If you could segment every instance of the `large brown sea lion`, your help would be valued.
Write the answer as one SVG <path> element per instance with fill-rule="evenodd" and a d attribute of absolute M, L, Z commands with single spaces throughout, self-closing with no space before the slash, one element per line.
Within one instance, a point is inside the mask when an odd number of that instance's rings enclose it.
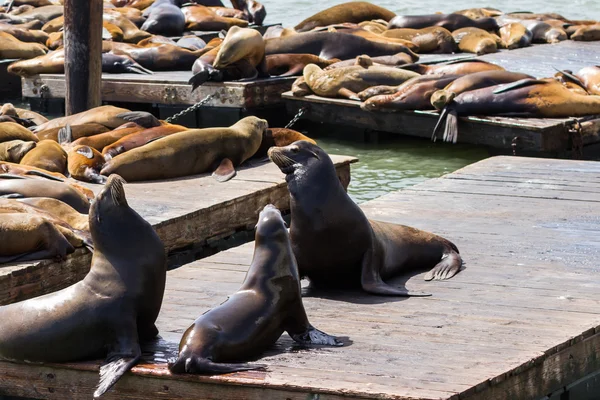
<path fill-rule="evenodd" d="M 73 142 L 73 145 L 81 145 L 88 146 L 99 151 L 120 139 L 130 134 L 147 129 L 135 123 L 129 122 L 110 131 L 89 137 L 84 137 L 77 139 Z"/>
<path fill-rule="evenodd" d="M 436 27 L 428 27 L 420 29 L 412 29 L 408 28 L 400 29 L 395 29 L 387 30 L 381 34 L 385 37 L 397 38 L 411 41 L 417 45 L 420 53 L 453 53 L 457 47 L 450 31 L 442 27 L 434 26 Z"/>
<path fill-rule="evenodd" d="M 52 140 L 42 140 L 37 143 L 36 147 L 27 153 L 19 164 L 31 166 L 53 172 L 63 173 L 66 171 L 67 163 L 67 154 L 57 142 Z"/>
<path fill-rule="evenodd" d="M 463 52 L 473 53 L 479 55 L 497 52 L 497 42 L 493 35 L 484 30 L 477 28 L 468 27 L 459 29 L 453 32 L 452 36 L 458 44 L 458 48 Z"/>
<path fill-rule="evenodd" d="M 59 74 L 64 73 L 65 53 L 64 47 L 60 49 L 56 50 L 49 53 L 29 59 L 15 62 L 9 65 L 8 72 L 21 76 L 28 76 L 45 73 L 47 74 L 52 73 Z"/>
<path fill-rule="evenodd" d="M 36 146 L 36 142 L 31 141 L 13 140 L 11 141 L 0 142 L 0 161 L 5 161 L 15 163 L 19 163 L 24 156 L 32 149 Z"/>
<path fill-rule="evenodd" d="M 452 32 L 459 29 L 467 27 L 474 27 L 489 31 L 498 31 L 498 24 L 494 18 L 486 18 L 472 19 L 466 16 L 459 14 L 431 14 L 427 15 L 415 15 L 397 16 L 390 20 L 388 25 L 388 29 L 407 28 L 419 29 L 434 26 L 441 26 Z"/>
<path fill-rule="evenodd" d="M 47 49 L 44 45 L 33 42 L 24 42 L 5 32 L 0 32 L 0 59 L 28 59 L 40 56 L 45 54 Z"/>
<path fill-rule="evenodd" d="M 103 156 L 108 160 L 120 154 L 145 145 L 151 142 L 164 137 L 187 130 L 189 129 L 183 125 L 169 124 L 138 131 L 125 136 L 102 149 Z"/>
<path fill-rule="evenodd" d="M 344 60 L 356 57 L 364 54 L 372 57 L 390 55 L 401 53 L 405 53 L 411 56 L 414 62 L 420 57 L 404 45 L 393 43 L 386 43 L 374 42 L 364 38 L 353 35 L 340 32 L 307 32 L 290 36 L 269 39 L 265 41 L 266 45 L 265 50 L 267 55 L 289 53 L 312 54 L 324 59 L 329 59 L 336 58 Z"/>
<path fill-rule="evenodd" d="M 324 10 L 300 22 L 294 29 L 299 32 L 305 32 L 317 27 L 325 26 L 347 22 L 354 23 L 358 23 L 369 20 L 382 19 L 389 22 L 396 14 L 384 8 L 378 6 L 369 2 L 357 1 L 359 2 L 350 2 L 337 5 Z"/>
<path fill-rule="evenodd" d="M 130 113 L 130 111 L 126 109 L 108 105 L 93 108 L 89 110 L 79 113 L 64 117 L 56 118 L 46 123 L 37 126 L 34 132 L 39 132 L 48 129 L 66 126 L 67 124 L 71 126 L 95 123 L 103 125 L 109 128 L 115 128 L 129 121 L 123 119 L 120 115 Z"/>
<path fill-rule="evenodd" d="M 168 4 L 162 4 L 152 9 L 146 20 L 140 29 L 147 32 L 158 35 L 175 36 L 181 36 L 186 26 L 186 21 L 184 15 L 178 6 L 166 3 Z"/>
<path fill-rule="evenodd" d="M 197 58 L 201 55 L 201 51 L 191 51 L 180 47 L 176 45 L 166 44 L 162 44 L 149 47 L 120 47 L 111 51 L 115 54 L 127 55 L 144 68 L 154 71 L 169 70 L 189 70 Z"/>
<path fill-rule="evenodd" d="M 505 48 L 509 49 L 513 49 L 530 46 L 532 41 L 533 35 L 523 24 L 519 23 L 510 23 L 502 26 L 499 30 L 500 36 L 503 42 Z"/>
<path fill-rule="evenodd" d="M 166 258 L 163 244 L 149 223 L 128 206 L 123 187 L 123 181 L 117 176 L 112 176 L 91 206 L 89 224 L 95 248 L 90 271 L 82 281 L 60 291 L 21 302 L 0 307 L 0 318 L 5 322 L 0 327 L 0 357 L 12 360 L 35 362 L 69 362 L 108 356 L 100 371 L 100 383 L 93 397 L 100 397 L 126 372 L 137 363 L 141 355 L 140 341 L 152 339 L 159 333 L 155 324 L 162 302 L 166 276 Z"/>
<path fill-rule="evenodd" d="M 525 79 L 516 82 L 465 92 L 458 96 L 443 110 L 433 135 L 434 140 L 439 129 L 444 125 L 444 141 L 456 142 L 458 131 L 458 115 L 515 115 L 524 117 L 561 118 L 600 114 L 600 97 L 573 93 L 559 82 L 552 80 L 541 80 Z"/>
<path fill-rule="evenodd" d="M 344 344 L 339 340 L 313 327 L 309 322 L 302 302 L 300 280 L 286 225 L 278 209 L 269 204 L 260 212 L 255 235 L 255 248 L 252 262 L 240 289 L 220 305 L 202 314 L 185 332 L 180 342 L 178 357 L 168 361 L 170 371 L 176 373 L 218 374 L 260 368 L 265 366 L 240 363 L 259 355 L 275 343 L 285 330 L 293 340 L 304 345 L 321 345 L 340 346 Z"/>
<path fill-rule="evenodd" d="M 292 247 L 298 263 L 300 276 L 307 276 L 313 285 L 327 289 L 338 287 L 360 287 L 367 292 L 379 295 L 402 296 L 420 295 L 401 288 L 391 286 L 383 281 L 416 269 L 431 269 L 425 276 L 426 280 L 450 278 L 460 271 L 462 260 L 455 245 L 445 239 L 430 233 L 406 226 L 377 221 L 369 220 L 358 206 L 348 195 L 337 177 L 333 163 L 327 153 L 317 146 L 300 140 L 286 147 L 274 147 L 269 152 L 269 156 L 285 175 L 290 193 L 291 220 L 290 231 Z"/>
<path fill-rule="evenodd" d="M 30 131 L 19 124 L 12 122 L 0 122 L 0 142 L 15 140 L 29 141 L 38 142 L 37 136 Z"/>
<path fill-rule="evenodd" d="M 431 103 L 436 109 L 441 110 L 457 96 L 465 92 L 491 86 L 518 81 L 524 79 L 533 79 L 531 75 L 507 71 L 495 70 L 493 71 L 487 71 L 472 73 L 454 80 L 448 85 L 441 90 L 436 91 L 431 97 Z"/>
<path fill-rule="evenodd" d="M 131 181 L 162 179 L 167 179 L 203 173 L 213 171 L 213 176 L 220 181 L 226 181 L 235 176 L 235 167 L 254 155 L 260 146 L 263 135 L 268 126 L 267 121 L 254 117 L 246 117 L 227 128 L 217 128 L 193 129 L 174 134 L 121 154 L 108 161 L 101 172 L 104 176 L 114 173 L 125 176 Z"/>
<path fill-rule="evenodd" d="M 525 20 L 520 22 L 532 33 L 532 43 L 555 43 L 569 39 L 566 33 L 562 28 L 554 27 L 547 23 L 543 21 L 529 20 Z"/>
<path fill-rule="evenodd" d="M 186 31 L 214 31 L 227 30 L 233 26 L 246 27 L 248 26 L 248 21 L 235 18 L 227 18 L 217 15 L 214 11 L 207 7 L 198 5 L 190 5 L 183 7 L 181 9 L 185 16 L 186 26 Z"/>
<path fill-rule="evenodd" d="M 311 54 L 276 54 L 274 55 L 270 55 L 266 57 L 266 65 L 267 73 L 272 76 L 292 76 L 301 74 L 305 66 L 309 64 L 314 64 L 322 68 L 324 68 L 340 61 L 339 59 L 325 60 Z"/>

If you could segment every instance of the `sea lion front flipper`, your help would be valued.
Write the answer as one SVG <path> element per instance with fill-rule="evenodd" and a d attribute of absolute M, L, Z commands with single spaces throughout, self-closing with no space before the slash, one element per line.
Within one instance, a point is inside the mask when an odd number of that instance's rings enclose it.
<path fill-rule="evenodd" d="M 132 333 L 121 333 L 122 336 L 117 335 L 118 341 L 115 345 L 115 348 L 108 355 L 104 363 L 100 368 L 100 378 L 98 386 L 94 394 L 94 398 L 100 397 L 114 385 L 121 377 L 125 373 L 137 364 L 141 356 L 141 350 L 138 342 L 137 333 L 137 329 L 134 329 Z"/>
<path fill-rule="evenodd" d="M 300 293 L 297 293 L 298 298 L 293 304 L 288 307 L 288 316 L 283 327 L 293 340 L 300 344 L 307 345 L 343 346 L 344 344 L 335 337 L 319 330 L 313 327 L 309 322 L 302 301 Z"/>
<path fill-rule="evenodd" d="M 233 163 L 230 159 L 226 158 L 221 161 L 218 167 L 213 173 L 212 176 L 219 182 L 225 182 L 233 178 L 236 174 L 235 167 L 234 169 Z"/>
<path fill-rule="evenodd" d="M 162 124 L 155 116 L 148 112 L 138 111 L 131 111 L 123 113 L 117 115 L 117 117 L 125 120 L 129 122 L 133 122 L 145 128 L 149 128 L 161 126 Z"/>
<path fill-rule="evenodd" d="M 359 98 L 357 93 L 353 92 L 350 90 L 345 88 L 341 88 L 338 92 L 338 95 L 341 97 L 347 98 L 352 100 L 356 100 L 360 101 L 360 98 Z"/>
<path fill-rule="evenodd" d="M 291 338 L 298 343 L 305 345 L 318 345 L 335 346 L 339 347 L 345 345 L 335 337 L 330 335 L 315 328 L 311 325 L 309 325 L 308 329 L 304 332 L 296 334 L 290 334 Z"/>

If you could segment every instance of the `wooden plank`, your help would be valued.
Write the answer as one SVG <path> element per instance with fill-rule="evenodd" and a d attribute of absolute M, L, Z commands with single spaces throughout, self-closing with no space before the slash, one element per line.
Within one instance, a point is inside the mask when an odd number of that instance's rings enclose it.
<path fill-rule="evenodd" d="M 168 252 L 192 246 L 203 246 L 216 239 L 230 236 L 237 231 L 253 228 L 260 210 L 267 203 L 273 203 L 284 212 L 289 211 L 289 195 L 284 176 L 274 164 L 269 162 L 256 167 L 240 168 L 236 177 L 225 183 L 219 183 L 207 174 L 174 180 L 126 184 L 129 205 L 152 224 L 163 242 Z M 72 254 L 63 262 L 47 260 L 0 266 L 0 304 L 7 304 L 61 289 L 83 278 L 89 269 L 90 255 L 83 248 Z M 340 179 L 346 188 L 350 181 L 350 163 L 356 162 L 357 158 L 333 155 L 333 159 Z M 103 186 L 88 184 L 86 186 L 97 193 Z"/>
<path fill-rule="evenodd" d="M 572 185 L 571 193 L 587 193 L 589 198 L 563 199 L 547 195 L 553 174 L 570 174 L 574 182 L 583 182 L 598 174 L 599 163 L 590 162 L 508 157 L 492 157 L 440 178 L 360 204 L 370 218 L 411 225 L 440 234 L 456 243 L 467 264 L 465 270 L 447 282 L 424 282 L 422 272 L 392 281 L 405 282 L 409 288 L 434 294 L 428 298 L 393 298 L 370 296 L 360 291 L 320 293 L 303 286 L 305 308 L 313 326 L 340 337 L 347 345 L 340 348 L 300 349 L 285 333 L 260 361 L 268 365 L 268 370 L 209 377 L 169 374 L 164 363 L 176 350 L 183 331 L 203 312 L 220 303 L 238 288 L 252 259 L 253 243 L 245 244 L 168 272 L 163 306 L 157 322 L 163 340 L 144 348 L 144 359 L 107 394 L 107 399 L 205 398 L 210 399 L 376 399 L 520 400 L 541 398 L 600 369 L 600 295 L 596 264 L 600 253 L 600 192 L 585 191 L 585 186 Z M 97 381 L 98 362 L 52 365 L 25 365 L 0 362 L 0 394 L 56 399 L 89 397 Z M 503 196 L 490 189 L 508 186 L 497 176 L 511 176 L 510 185 L 530 185 L 528 198 L 509 190 Z M 486 183 L 483 192 L 472 194 L 464 190 L 465 181 Z M 538 175 L 546 170 L 547 179 Z"/>

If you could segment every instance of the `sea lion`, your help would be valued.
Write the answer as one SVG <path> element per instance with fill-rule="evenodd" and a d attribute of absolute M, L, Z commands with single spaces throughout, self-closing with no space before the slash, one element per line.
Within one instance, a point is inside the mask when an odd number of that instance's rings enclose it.
<path fill-rule="evenodd" d="M 76 125 L 72 127 L 72 131 L 73 139 L 76 139 L 84 137 L 92 136 L 109 131 L 109 129 L 103 125 L 95 123 L 90 123 L 88 124 Z M 36 135 L 41 140 L 52 140 L 58 143 L 58 134 L 62 127 L 57 127 L 37 132 Z"/>
<path fill-rule="evenodd" d="M 265 41 L 265 49 L 266 55 L 290 53 L 311 54 L 316 55 L 323 59 L 329 59 L 336 58 L 344 60 L 356 57 L 360 55 L 367 55 L 373 57 L 397 54 L 398 53 L 407 53 L 415 62 L 419 59 L 418 55 L 402 44 L 374 42 L 364 38 L 340 32 L 308 32 L 290 36 L 269 39 Z"/>
<path fill-rule="evenodd" d="M 179 39 L 176 43 L 176 45 L 187 49 L 192 51 L 201 50 L 205 48 L 207 44 L 205 41 L 194 35 L 185 35 Z"/>
<path fill-rule="evenodd" d="M 60 130 L 58 136 L 59 143 L 67 151 L 67 167 L 70 177 L 81 181 L 104 184 L 107 178 L 98 174 L 105 162 L 104 158 L 100 152 L 88 146 L 82 145 L 73 145 L 73 134 L 70 126 L 68 125 Z"/>
<path fill-rule="evenodd" d="M 15 140 L 29 141 L 38 142 L 37 136 L 30 131 L 19 124 L 11 122 L 0 122 L 0 142 L 3 142 Z"/>
<path fill-rule="evenodd" d="M 142 131 L 147 129 L 133 122 L 129 122 L 118 127 L 113 130 L 100 134 L 89 137 L 84 137 L 77 139 L 73 142 L 73 145 L 77 145 L 88 146 L 99 151 L 120 139 L 130 134 Z"/>
<path fill-rule="evenodd" d="M 247 19 L 248 21 L 257 25 L 262 25 L 266 16 L 266 9 L 262 4 L 257 1 L 253 0 L 231 0 L 233 7 L 244 12 L 244 19 Z"/>
<path fill-rule="evenodd" d="M 383 21 L 384 23 L 379 22 L 375 21 L 364 21 L 359 23 L 358 25 L 364 29 L 374 33 L 382 34 L 387 31 L 387 22 Z"/>
<path fill-rule="evenodd" d="M 201 50 L 197 51 L 191 51 L 180 47 L 176 45 L 166 44 L 162 44 L 151 47 L 123 47 L 112 50 L 112 54 L 127 55 L 140 65 L 152 71 L 173 70 L 189 70 L 195 61 L 200 55 Z"/>
<path fill-rule="evenodd" d="M 379 66 L 391 66 L 391 67 L 403 65 L 408 64 L 414 62 L 411 56 L 405 53 L 398 53 L 398 54 L 386 56 L 370 57 L 372 65 Z M 324 68 L 324 70 L 337 69 L 335 68 L 346 67 L 356 65 L 356 58 L 336 62 Z"/>
<path fill-rule="evenodd" d="M 47 22 L 42 26 L 41 30 L 47 34 L 61 32 L 64 26 L 64 17 L 65 16 L 61 15 Z"/>
<path fill-rule="evenodd" d="M 137 43 L 137 46 L 142 47 L 152 47 L 157 44 L 167 44 L 176 45 L 176 42 L 172 39 L 171 38 L 155 34 L 155 35 L 149 37 L 145 39 L 144 39 Z"/>
<path fill-rule="evenodd" d="M 28 59 L 40 56 L 45 54 L 47 49 L 44 45 L 33 42 L 24 42 L 5 32 L 0 32 L 0 59 Z"/>
<path fill-rule="evenodd" d="M 496 70 L 492 71 L 487 71 L 472 73 L 454 80 L 448 85 L 441 90 L 436 91 L 431 97 L 431 103 L 436 109 L 441 110 L 457 96 L 465 92 L 491 86 L 518 81 L 524 79 L 533 79 L 533 77 L 526 74 L 507 71 Z"/>
<path fill-rule="evenodd" d="M 121 14 L 136 25 L 137 27 L 141 27 L 146 20 L 146 18 L 142 16 L 142 12 L 136 8 L 130 7 L 120 7 L 112 9 L 104 9 L 104 13 L 116 12 Z"/>
<path fill-rule="evenodd" d="M 596 95 L 600 95 L 600 67 L 596 66 L 588 66 L 590 67 L 585 67 L 578 71 L 575 75 L 581 82 L 587 91 L 591 94 Z"/>
<path fill-rule="evenodd" d="M 569 90 L 575 93 L 583 95 L 588 95 L 590 94 L 581 80 L 574 75 L 572 71 L 568 70 L 559 71 L 551 78 L 559 82 Z"/>
<path fill-rule="evenodd" d="M 326 26 L 345 22 L 358 23 L 369 20 L 382 19 L 389 22 L 396 14 L 384 8 L 368 2 L 358 1 L 356 2 L 349 2 L 337 5 L 324 10 L 304 20 L 293 28 L 299 32 L 305 32 L 317 27 Z"/>
<path fill-rule="evenodd" d="M 574 93 L 555 80 L 541 80 L 525 79 L 516 82 L 469 91 L 457 96 L 443 111 L 437 124 L 432 137 L 435 141 L 438 130 L 444 125 L 444 141 L 456 142 L 458 131 L 457 123 L 458 115 L 517 115 L 522 117 L 549 118 L 561 118 L 600 114 L 600 99 L 596 96 L 582 95 Z"/>
<path fill-rule="evenodd" d="M 505 48 L 509 49 L 513 49 L 525 47 L 530 46 L 532 41 L 533 36 L 531 32 L 524 25 L 520 23 L 510 23 L 502 26 L 499 30 L 500 36 L 503 42 Z"/>
<path fill-rule="evenodd" d="M 207 7 L 198 5 L 186 5 L 180 9 L 185 16 L 186 25 L 185 30 L 188 31 L 215 31 L 228 30 L 233 26 L 244 27 L 248 27 L 248 21 L 235 18 L 227 18 L 217 15 L 214 11 Z"/>
<path fill-rule="evenodd" d="M 455 75 L 425 75 L 412 78 L 398 87 L 395 93 L 373 96 L 361 104 L 361 109 L 369 111 L 398 110 L 427 110 L 432 109 L 430 101 L 431 96 L 435 91 L 445 87 L 460 76 Z M 366 96 L 359 93 L 358 97 L 362 100 Z"/>
<path fill-rule="evenodd" d="M 21 76 L 28 76 L 45 73 L 47 74 L 51 73 L 58 74 L 64 73 L 65 52 L 64 48 L 60 48 L 49 53 L 30 59 L 18 61 L 10 64 L 7 70 L 13 74 Z"/>
<path fill-rule="evenodd" d="M 136 43 L 143 39 L 151 36 L 151 33 L 141 30 L 132 22 L 120 13 L 103 13 L 103 21 L 108 22 L 120 28 L 123 33 L 123 41 L 129 43 Z"/>
<path fill-rule="evenodd" d="M 600 40 L 600 24 L 596 25 L 579 26 L 570 36 L 570 39 L 576 41 L 596 41 Z"/>
<path fill-rule="evenodd" d="M 103 21 L 103 40 L 110 40 L 119 42 L 123 41 L 124 35 L 123 31 L 117 26 L 113 24 L 106 21 Z"/>
<path fill-rule="evenodd" d="M 459 60 L 446 63 L 433 65 L 417 64 L 408 64 L 400 66 L 399 68 L 406 69 L 422 74 L 453 74 L 464 75 L 477 72 L 495 70 L 504 70 L 504 68 L 495 64 L 476 59 L 470 59 L 466 60 Z"/>
<path fill-rule="evenodd" d="M 495 17 L 499 16 L 503 14 L 503 12 L 497 9 L 486 7 L 484 8 L 475 8 L 465 9 L 453 12 L 453 14 L 459 14 L 464 15 L 472 19 L 476 19 L 490 17 Z"/>
<path fill-rule="evenodd" d="M 87 110 L 79 113 L 64 117 L 56 118 L 46 123 L 37 126 L 34 132 L 39 132 L 48 129 L 66 126 L 67 124 L 71 126 L 95 123 L 103 125 L 109 128 L 115 128 L 129 121 L 122 118 L 124 114 L 129 114 L 130 110 L 109 105 L 104 105 Z"/>
<path fill-rule="evenodd" d="M 67 154 L 57 142 L 52 140 L 42 140 L 37 143 L 36 147 L 27 153 L 20 162 L 20 164 L 27 165 L 53 172 L 63 173 L 66 171 L 67 163 Z"/>
<path fill-rule="evenodd" d="M 0 196 L 15 198 L 28 197 L 50 197 L 64 202 L 72 207 L 76 210 L 81 213 L 87 214 L 89 210 L 89 202 L 86 196 L 81 192 L 69 184 L 53 180 L 45 179 L 40 179 L 8 174 L 0 174 Z"/>
<path fill-rule="evenodd" d="M 66 223 L 74 229 L 81 231 L 85 231 L 89 232 L 89 219 L 87 214 L 82 214 L 78 212 L 72 207 L 65 203 L 57 199 L 40 197 L 35 197 L 31 198 L 24 198 L 16 200 L 17 202 L 26 204 L 41 210 Z"/>
<path fill-rule="evenodd" d="M 292 76 L 301 74 L 305 66 L 309 64 L 314 64 L 322 68 L 323 68 L 341 61 L 337 59 L 325 60 L 311 54 L 277 54 L 275 55 L 270 55 L 266 57 L 266 69 L 268 74 L 272 76 Z"/>
<path fill-rule="evenodd" d="M 36 362 L 69 362 L 95 358 L 107 355 L 105 363 L 100 369 L 100 383 L 93 397 L 100 397 L 127 371 L 138 362 L 141 355 L 139 342 L 153 338 L 159 333 L 154 324 L 162 303 L 166 274 L 166 259 L 164 246 L 150 224 L 128 206 L 123 187 L 123 180 L 116 176 L 109 178 L 103 190 L 99 193 L 90 210 L 89 225 L 95 248 L 90 271 L 82 281 L 60 291 L 21 302 L 0 307 L 0 317 L 5 322 L 0 327 L 0 357 L 12 360 Z"/>
<path fill-rule="evenodd" d="M 39 215 L 23 213 L 4 213 L 0 213 L 0 263 L 19 262 L 51 258 L 61 260 L 65 259 L 67 254 L 72 253 L 75 249 L 54 224 Z M 2 335 L 0 332 L 0 348 L 4 347 L 2 341 Z M 0 307 L 0 314 L 2 314 L 2 307 Z M 5 326 L 0 329 L 1 333 Z M 10 321 L 6 320 L 5 324 Z"/>
<path fill-rule="evenodd" d="M 0 24 L 0 32 L 4 32 L 9 34 L 19 40 L 23 42 L 34 42 L 42 44 L 45 44 L 48 39 L 49 35 L 41 30 L 32 30 L 20 28 L 15 28 L 14 26 L 7 24 Z"/>
<path fill-rule="evenodd" d="M 150 7 L 154 2 L 155 4 L 155 0 L 129 0 L 131 1 L 127 2 L 126 7 L 134 8 L 140 10 L 144 10 Z"/>
<path fill-rule="evenodd" d="M 341 30 L 341 32 L 358 36 L 362 37 L 371 41 L 382 43 L 392 43 L 401 44 L 407 47 L 411 50 L 415 52 L 422 52 L 419 46 L 415 43 L 409 40 L 398 38 L 389 37 L 374 33 L 364 29 L 360 27 L 354 28 L 345 28 Z M 334 32 L 339 30 L 335 28 L 331 28 L 327 31 Z"/>
<path fill-rule="evenodd" d="M 452 32 L 459 29 L 467 27 L 474 27 L 493 32 L 498 31 L 498 24 L 494 18 L 486 18 L 472 19 L 466 16 L 459 14 L 431 14 L 427 15 L 415 15 L 397 16 L 390 20 L 388 25 L 388 29 L 406 28 L 419 29 L 434 26 L 441 26 Z"/>
<path fill-rule="evenodd" d="M 186 22 L 185 17 L 180 8 L 172 4 L 160 4 L 160 5 L 152 9 L 147 19 L 141 27 L 141 30 L 157 35 L 176 36 L 181 36 L 186 26 Z"/>
<path fill-rule="evenodd" d="M 265 51 L 265 43 L 261 35 L 257 30 L 248 28 L 241 28 L 237 26 L 233 26 L 229 30 L 224 40 L 221 44 L 219 50 L 213 63 L 213 67 L 218 69 L 227 67 L 234 64 L 238 66 L 243 63 L 248 69 L 249 75 L 241 77 L 244 79 L 254 79 L 260 76 L 266 76 Z"/>
<path fill-rule="evenodd" d="M 420 53 L 452 53 L 456 51 L 457 47 L 456 43 L 453 38 L 451 32 L 442 27 L 436 26 L 419 29 L 412 29 L 408 28 L 400 29 L 391 29 L 382 33 L 383 37 L 397 38 L 411 41 L 417 45 Z"/>
<path fill-rule="evenodd" d="M 566 32 L 561 28 L 554 27 L 547 23 L 543 21 L 529 20 L 525 20 L 520 22 L 532 33 L 532 43 L 557 43 L 568 39 Z"/>
<path fill-rule="evenodd" d="M 311 90 L 303 76 L 299 76 L 293 83 L 291 89 L 292 93 L 294 97 L 303 97 L 314 93 Z"/>
<path fill-rule="evenodd" d="M 463 52 L 473 53 L 479 55 L 497 52 L 497 46 L 496 39 L 489 33 L 483 29 L 468 27 L 470 28 L 462 28 L 457 30 L 452 33 L 452 36 L 458 45 L 458 48 Z"/>
<path fill-rule="evenodd" d="M 30 120 L 34 125 L 38 125 L 43 123 L 48 122 L 48 119 L 40 114 L 26 109 L 19 108 L 15 108 L 12 103 L 4 103 L 0 109 L 0 115 L 5 115 L 9 116 L 18 117 L 22 119 Z"/>
<path fill-rule="evenodd" d="M 337 177 L 333 163 L 327 153 L 317 146 L 300 140 L 286 147 L 275 147 L 269 150 L 269 157 L 285 175 L 290 195 L 291 218 L 290 233 L 292 248 L 298 264 L 300 277 L 307 276 L 312 284 L 326 288 L 357 286 L 370 293 L 380 295 L 401 296 L 424 295 L 386 284 L 385 280 L 412 270 L 431 268 L 425 276 L 426 280 L 450 278 L 460 271 L 462 263 L 457 247 L 447 240 L 433 234 L 406 226 L 377 221 L 369 220 L 358 206 L 348 195 Z"/>
<path fill-rule="evenodd" d="M 274 25 L 276 26 L 271 26 L 267 28 L 267 29 L 263 35 L 264 40 L 268 39 L 288 36 L 295 35 L 299 33 L 292 29 L 294 28 L 286 28 L 281 25 Z"/>
<path fill-rule="evenodd" d="M 167 124 L 156 127 L 150 128 L 132 133 L 122 138 L 103 148 L 102 154 L 107 161 L 120 154 L 145 145 L 156 140 L 170 135 L 188 130 L 185 126 L 173 124 Z"/>
<path fill-rule="evenodd" d="M 234 177 L 236 173 L 234 169 L 257 152 L 264 133 L 268 126 L 267 120 L 247 116 L 228 128 L 217 128 L 193 129 L 170 135 L 119 155 L 108 161 L 100 173 L 106 175 L 114 173 L 128 177 L 128 181 L 167 179 L 198 174 L 213 171 L 213 175 L 218 181 L 223 182 Z"/>
<path fill-rule="evenodd" d="M 16 175 L 26 177 L 40 177 L 40 179 L 49 179 L 61 182 L 67 181 L 67 177 L 60 173 L 56 173 L 33 167 L 9 162 L 0 161 L 0 174 Z M 84 191 L 82 191 L 86 197 L 93 198 L 93 193 L 89 190 L 84 188 Z"/>
<path fill-rule="evenodd" d="M 37 7 L 33 9 L 20 14 L 16 20 L 20 21 L 27 22 L 34 20 L 38 20 L 45 23 L 59 16 L 63 15 L 63 5 L 46 5 L 48 6 Z"/>
<path fill-rule="evenodd" d="M 286 330 L 292 339 L 304 345 L 319 345 L 340 346 L 344 345 L 338 339 L 314 328 L 309 322 L 302 302 L 300 280 L 286 225 L 278 209 L 269 203 L 260 213 L 255 234 L 255 248 L 252 262 L 240 289 L 218 306 L 202 314 L 185 332 L 180 342 L 178 357 L 168 361 L 169 370 L 174 373 L 219 374 L 261 368 L 266 366 L 240 363 L 259 355 L 275 343 Z"/>
<path fill-rule="evenodd" d="M 320 96 L 329 97 L 334 97 L 339 96 L 358 100 L 356 93 L 375 85 L 398 85 L 413 77 L 420 75 L 411 71 L 384 66 L 368 66 L 358 65 L 327 70 L 323 70 L 315 64 L 310 64 L 305 67 L 303 74 L 305 80 L 312 92 Z"/>
<path fill-rule="evenodd" d="M 15 163 L 20 163 L 21 159 L 32 149 L 36 146 L 36 142 L 32 141 L 12 140 L 10 141 L 0 142 L 0 161 L 5 161 Z"/>
<path fill-rule="evenodd" d="M 316 144 L 315 140 L 306 136 L 299 132 L 288 128 L 269 128 L 264 132 L 260 147 L 252 157 L 254 159 L 260 159 L 266 157 L 268 149 L 275 146 L 280 147 L 286 146 L 296 141 L 303 140 L 311 143 Z"/>
<path fill-rule="evenodd" d="M 139 64 L 130 57 L 125 55 L 121 55 L 110 53 L 102 53 L 102 72 L 107 73 L 130 73 L 145 74 L 149 75 L 153 74 L 153 72 Z"/>
<path fill-rule="evenodd" d="M 243 11 L 233 8 L 221 7 L 211 6 L 213 7 L 209 7 L 213 12 L 219 16 L 227 18 L 234 18 L 246 20 L 249 20 L 248 14 L 247 16 Z"/>

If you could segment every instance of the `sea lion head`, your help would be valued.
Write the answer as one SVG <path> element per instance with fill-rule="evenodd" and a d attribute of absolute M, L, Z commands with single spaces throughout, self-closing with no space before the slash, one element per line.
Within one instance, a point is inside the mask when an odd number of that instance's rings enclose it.
<path fill-rule="evenodd" d="M 22 158 L 31 150 L 36 147 L 36 143 L 32 141 L 27 141 L 15 140 L 7 143 L 7 153 L 11 162 L 19 163 Z"/>
<path fill-rule="evenodd" d="M 283 147 L 271 147 L 268 151 L 268 156 L 279 168 L 283 173 L 289 176 L 303 176 L 308 171 L 313 169 L 326 163 L 333 165 L 328 155 L 318 146 L 307 141 L 300 140 Z"/>
<path fill-rule="evenodd" d="M 433 106 L 438 110 L 442 110 L 446 105 L 453 101 L 456 96 L 456 94 L 452 92 L 445 90 L 438 90 L 432 94 L 430 101 Z"/>
<path fill-rule="evenodd" d="M 99 224 L 102 225 L 103 217 L 114 212 L 114 210 L 124 207 L 129 208 L 125 194 L 124 187 L 125 180 L 117 174 L 111 174 L 108 178 L 103 188 L 95 198 L 90 209 L 89 215 L 90 221 L 90 228 Z"/>
<path fill-rule="evenodd" d="M 216 68 L 222 68 L 232 64 L 244 58 L 255 51 L 264 53 L 264 41 L 261 34 L 256 30 L 248 28 L 241 28 L 237 26 L 232 26 L 227 33 L 215 58 L 213 65 Z M 260 45 L 263 49 L 257 49 Z"/>
<path fill-rule="evenodd" d="M 287 234 L 286 224 L 279 209 L 275 206 L 271 204 L 267 204 L 260 213 L 256 228 L 255 238 L 257 242 L 267 239 L 275 239 L 279 237 L 286 236 Z"/>

